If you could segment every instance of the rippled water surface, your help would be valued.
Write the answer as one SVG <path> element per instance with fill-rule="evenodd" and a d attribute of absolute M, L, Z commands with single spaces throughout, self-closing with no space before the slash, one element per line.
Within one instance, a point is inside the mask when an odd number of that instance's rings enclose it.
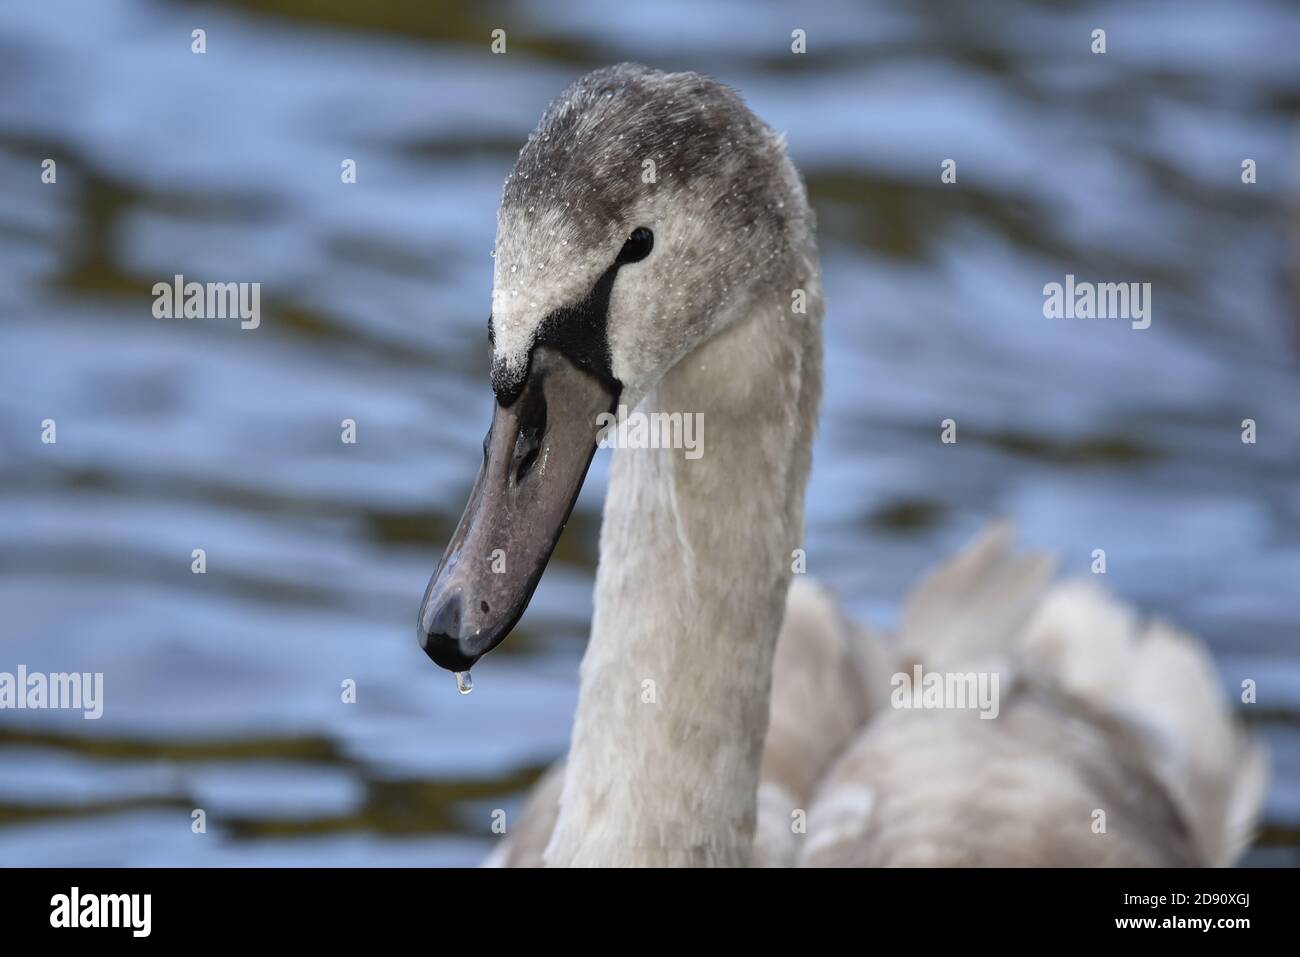
<path fill-rule="evenodd" d="M 709 72 L 733 84 L 788 141 L 819 213 L 827 301 L 827 390 L 809 500 L 809 572 L 834 585 L 856 616 L 889 625 L 908 583 L 997 514 L 1014 517 L 1027 544 L 1060 551 L 1065 572 L 1086 573 L 1092 548 L 1106 547 L 1112 589 L 1209 640 L 1229 694 L 1245 676 L 1258 680 L 1260 703 L 1245 715 L 1272 746 L 1275 777 L 1256 863 L 1297 863 L 1300 837 L 1300 420 L 1297 193 L 1300 9 L 1286 3 L 1044 3 L 823 5 L 817 10 L 734 3 L 449 5 L 274 1 L 222 5 L 84 0 L 0 6 L 0 667 L 105 672 L 105 715 L 0 712 L 0 863 L 181 864 L 472 864 L 491 846 L 491 808 L 514 808 L 535 774 L 565 749 L 587 621 L 607 453 L 602 453 L 520 633 L 474 670 L 479 690 L 464 698 L 415 646 L 414 611 L 476 471 L 490 410 L 485 342 L 496 204 L 513 156 L 551 97 L 586 69 L 623 59 Z M 1153 283 L 1153 326 L 1043 320 L 1042 285 L 1065 275 Z M 152 318 L 150 287 L 173 276 L 262 282 L 262 328 Z M 958 446 L 936 442 L 941 418 L 960 419 Z M 959 186 L 939 184 L 939 162 L 958 158 Z M 1092 27 L 1108 29 L 1108 54 L 1087 52 Z M 508 55 L 487 52 L 492 28 L 508 30 Z M 789 53 L 791 28 L 808 31 L 809 53 Z M 357 185 L 339 183 L 341 159 L 357 160 Z M 1257 160 L 1258 184 L 1239 182 L 1243 157 Z M 1258 420 L 1258 444 L 1239 441 L 1244 417 Z M 39 182 L 43 158 L 57 158 L 57 184 Z M 357 445 L 338 441 L 343 418 L 357 421 Z M 208 812 L 208 834 L 190 833 L 194 807 Z M 208 53 L 189 52 L 194 27 L 207 30 Z M 39 442 L 45 418 L 57 420 L 58 444 Z M 190 574 L 191 550 L 202 547 L 208 574 Z M 357 682 L 357 703 L 339 702 L 344 679 Z"/>

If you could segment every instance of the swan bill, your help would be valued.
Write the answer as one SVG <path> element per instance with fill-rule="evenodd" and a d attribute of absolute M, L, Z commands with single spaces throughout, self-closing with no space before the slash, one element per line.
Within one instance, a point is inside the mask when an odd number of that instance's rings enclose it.
<path fill-rule="evenodd" d="M 539 344 L 531 353 L 527 376 L 508 404 L 498 402 L 484 446 L 484 460 L 461 519 L 425 593 L 418 618 L 418 635 L 423 650 L 437 665 L 454 672 L 467 672 L 478 659 L 501 643 L 522 616 L 569 517 L 597 447 L 600 415 L 614 411 L 620 390 L 614 382 L 581 369 L 553 347 Z"/>

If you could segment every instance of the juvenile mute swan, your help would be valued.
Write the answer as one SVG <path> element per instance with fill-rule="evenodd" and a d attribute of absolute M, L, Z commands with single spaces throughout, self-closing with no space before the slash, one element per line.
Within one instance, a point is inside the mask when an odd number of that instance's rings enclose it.
<path fill-rule="evenodd" d="M 844 622 L 830 596 L 801 581 L 792 588 L 792 553 L 804 543 L 804 496 L 821 387 L 821 295 L 812 211 L 781 138 L 751 114 L 733 91 L 705 77 L 620 65 L 584 76 L 549 107 L 508 177 L 499 211 L 490 338 L 495 409 L 483 463 L 462 519 L 426 592 L 418 621 L 421 644 L 433 662 L 461 674 L 503 640 L 522 614 L 568 517 L 596 447 L 599 417 L 618 408 L 703 415 L 702 455 L 683 449 L 618 448 L 613 455 L 601 534 L 593 618 L 568 761 L 543 778 L 494 860 L 501 863 L 567 865 L 930 864 L 1227 864 L 1249 837 L 1266 778 L 1264 762 L 1221 700 L 1210 663 L 1199 645 L 1162 624 L 1145 626 L 1090 585 L 1051 586 L 1047 559 L 1012 555 L 1010 529 L 999 525 L 922 584 L 907 600 L 898 638 L 887 639 Z M 896 690 L 914 664 L 942 675 L 998 676 L 996 708 L 901 709 Z"/>

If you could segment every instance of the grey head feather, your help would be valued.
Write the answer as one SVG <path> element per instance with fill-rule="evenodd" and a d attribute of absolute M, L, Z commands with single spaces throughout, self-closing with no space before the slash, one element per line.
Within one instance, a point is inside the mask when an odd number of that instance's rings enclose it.
<path fill-rule="evenodd" d="M 522 150 L 503 190 L 502 208 L 546 204 L 563 195 L 575 219 L 590 226 L 590 240 L 599 240 L 607 228 L 628 226 L 625 213 L 649 186 L 688 190 L 704 182 L 717 187 L 700 197 L 734 227 L 766 215 L 773 233 L 782 231 L 783 211 L 746 200 L 772 194 L 779 168 L 770 157 L 774 133 L 749 111 L 735 90 L 699 73 L 666 73 L 629 62 L 594 70 L 575 82 L 552 102 Z M 656 184 L 643 182 L 644 160 L 655 162 Z"/>
<path fill-rule="evenodd" d="M 655 247 L 656 268 L 690 290 L 691 316 L 679 306 L 642 302 L 641 314 L 661 324 L 665 351 L 680 343 L 757 282 L 787 283 L 790 277 L 813 269 L 812 217 L 800 179 L 786 155 L 782 139 L 748 109 L 734 89 L 698 73 L 668 73 L 625 62 L 596 70 L 578 79 L 549 105 L 506 180 L 499 212 L 492 328 L 494 335 L 493 381 L 502 390 L 525 375 L 532 337 L 548 316 L 585 300 L 614 259 L 625 238 L 637 227 L 662 224 L 689 238 Z"/>

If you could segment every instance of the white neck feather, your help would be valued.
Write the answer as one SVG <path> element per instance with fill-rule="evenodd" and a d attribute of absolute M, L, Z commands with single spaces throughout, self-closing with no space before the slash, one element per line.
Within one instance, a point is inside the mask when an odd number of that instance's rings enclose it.
<path fill-rule="evenodd" d="M 688 461 L 681 450 L 616 449 L 602 526 L 592 634 L 581 668 L 581 688 L 559 817 L 545 858 L 550 865 L 744 865 L 749 862 L 755 821 L 757 778 L 767 726 L 773 653 L 784 612 L 794 550 L 803 547 L 803 499 L 821 385 L 820 290 L 810 288 L 808 315 L 793 315 L 777 300 L 740 321 L 678 362 L 638 409 L 703 413 L 703 455 Z"/>

